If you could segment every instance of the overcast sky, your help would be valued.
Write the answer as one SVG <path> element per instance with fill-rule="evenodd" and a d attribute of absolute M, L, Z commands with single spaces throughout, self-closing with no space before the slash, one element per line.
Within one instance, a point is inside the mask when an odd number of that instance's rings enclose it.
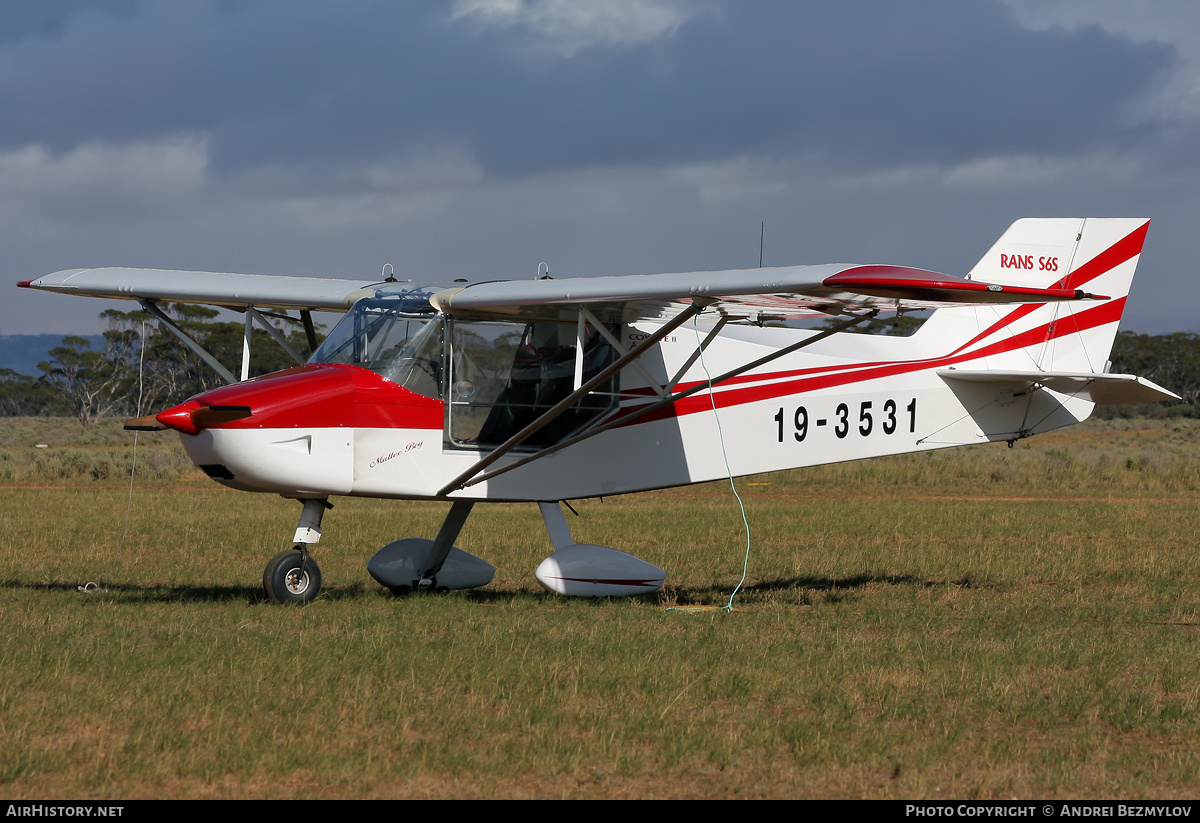
<path fill-rule="evenodd" d="M 189 0 L 4 0 L 0 5 L 0 261 L 10 283 L 69 267 L 113 265 L 371 278 L 389 261 L 400 276 L 420 281 L 533 277 L 542 260 L 556 277 L 750 267 L 758 264 L 760 222 L 765 224 L 766 265 L 836 262 L 903 264 L 964 274 L 1013 220 L 1023 216 L 1135 216 L 1154 220 L 1122 327 L 1143 332 L 1200 331 L 1200 293 L 1192 267 L 1200 228 L 1200 4 L 1190 0 L 851 0 L 835 3 L 699 0 L 459 0 L 452 2 Z M 9 288 L 0 306 L 0 334 L 96 332 L 104 303 Z"/>

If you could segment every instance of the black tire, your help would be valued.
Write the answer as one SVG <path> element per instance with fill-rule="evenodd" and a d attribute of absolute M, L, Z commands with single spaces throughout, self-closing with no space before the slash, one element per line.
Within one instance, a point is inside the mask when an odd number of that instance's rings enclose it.
<path fill-rule="evenodd" d="M 280 603 L 305 604 L 315 599 L 320 593 L 322 586 L 321 572 L 315 560 L 309 555 L 296 549 L 290 549 L 281 552 L 273 557 L 265 567 L 263 578 L 263 586 L 268 598 Z"/>

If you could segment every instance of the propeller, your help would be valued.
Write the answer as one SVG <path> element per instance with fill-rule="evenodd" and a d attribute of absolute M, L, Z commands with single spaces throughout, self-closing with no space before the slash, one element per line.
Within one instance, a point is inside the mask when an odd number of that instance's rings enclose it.
<path fill-rule="evenodd" d="M 127 420 L 124 424 L 125 430 L 140 431 L 160 431 L 170 428 L 189 434 L 196 434 L 203 428 L 216 426 L 252 416 L 252 409 L 248 406 L 224 405 L 194 406 L 189 403 L 179 405 L 156 414 Z"/>

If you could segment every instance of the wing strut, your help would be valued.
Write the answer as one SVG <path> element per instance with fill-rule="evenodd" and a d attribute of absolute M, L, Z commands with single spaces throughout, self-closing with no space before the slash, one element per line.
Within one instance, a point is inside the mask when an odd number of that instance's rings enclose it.
<path fill-rule="evenodd" d="M 461 473 L 439 490 L 437 496 L 441 497 L 470 485 L 469 480 L 566 411 L 577 401 L 624 367 L 650 349 L 677 328 L 703 310 L 709 301 L 696 297 L 693 302 L 669 322 L 662 326 L 655 333 L 631 348 L 620 357 L 511 437 L 486 456 Z"/>
<path fill-rule="evenodd" d="M 303 365 L 307 361 L 289 343 L 283 334 L 267 320 L 265 314 L 275 317 L 282 317 L 276 314 L 260 312 L 250 305 L 240 309 L 245 312 L 240 381 L 244 381 L 249 377 L 249 361 L 253 322 L 257 321 L 286 353 L 299 364 Z M 152 315 L 196 354 L 228 384 L 238 383 L 238 379 L 199 343 L 186 332 L 158 306 L 155 300 L 141 297 L 138 302 L 148 312 Z M 301 313 L 310 346 L 316 342 L 311 316 L 306 310 Z"/>
<path fill-rule="evenodd" d="M 309 352 L 310 356 L 319 346 L 319 342 L 317 338 L 315 328 L 310 311 L 306 309 L 300 311 L 300 316 L 303 323 L 304 330 L 309 348 Z"/>
<path fill-rule="evenodd" d="M 614 417 L 592 429 L 534 453 L 497 469 L 471 478 L 461 484 L 462 489 L 490 479 L 557 451 L 619 426 L 624 425 L 693 394 L 749 371 L 805 347 L 873 318 L 880 312 L 876 309 L 853 318 L 811 337 L 791 345 L 709 380 L 702 381 L 691 388 L 663 398 L 628 414 Z M 702 348 L 708 344 L 714 335 L 710 333 L 689 361 L 693 362 L 699 355 Z M 678 383 L 678 376 L 671 385 Z"/>
<path fill-rule="evenodd" d="M 263 312 L 259 312 L 252 306 L 247 306 L 246 311 L 261 325 L 282 349 L 300 365 L 307 363 L 307 358 L 299 354 L 289 343 L 281 331 L 272 324 L 268 322 Z M 284 316 L 287 320 L 294 322 L 293 318 Z M 311 315 L 308 320 L 311 326 Z"/>
<path fill-rule="evenodd" d="M 626 349 L 607 327 L 602 323 L 584 306 L 580 306 L 580 317 L 590 323 L 603 338 L 621 355 L 626 354 Z M 641 364 L 637 359 L 630 364 L 642 375 L 646 382 L 660 397 L 665 396 L 666 392 L 657 386 L 657 382 Z M 582 346 L 576 349 L 581 368 L 582 360 Z"/>
<path fill-rule="evenodd" d="M 249 377 L 249 364 L 251 353 L 251 346 L 253 327 L 254 312 L 252 306 L 247 306 L 245 311 L 243 336 L 241 358 L 241 368 L 239 380 L 244 383 Z"/>
<path fill-rule="evenodd" d="M 163 325 L 173 333 L 223 379 L 229 384 L 238 383 L 237 378 L 223 366 L 202 346 L 183 330 L 150 299 L 143 298 L 138 300 L 143 309 L 155 316 Z"/>
<path fill-rule="evenodd" d="M 674 388 L 695 362 L 703 353 L 724 327 L 729 320 L 729 315 L 722 315 L 709 333 L 671 379 L 669 380 L 664 392 L 659 397 L 669 396 L 669 392 Z"/>

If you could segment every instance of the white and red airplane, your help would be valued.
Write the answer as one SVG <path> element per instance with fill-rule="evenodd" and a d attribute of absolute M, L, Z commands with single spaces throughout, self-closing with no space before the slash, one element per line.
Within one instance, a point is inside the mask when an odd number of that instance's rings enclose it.
<path fill-rule="evenodd" d="M 214 480 L 235 489 L 280 494 L 303 503 L 293 548 L 275 556 L 264 569 L 264 589 L 275 601 L 308 602 L 321 591 L 321 573 L 311 555 L 330 497 L 341 495 L 447 501 L 452 505 L 435 539 L 405 538 L 382 548 L 367 565 L 373 577 L 392 590 L 475 587 L 491 581 L 493 566 L 452 546 L 474 503 L 484 501 L 538 502 L 555 550 L 536 572 L 545 587 L 570 596 L 619 596 L 656 590 L 665 580 L 662 569 L 611 548 L 574 543 L 559 502 L 676 486 L 805 466 L 1023 437 L 1083 421 L 1096 404 L 1144 402 L 1177 397 L 1141 377 L 1109 373 L 1108 358 L 1148 227 L 1145 219 L 1053 219 L 1016 221 L 965 278 L 885 265 L 821 265 L 630 276 L 420 285 L 388 279 L 381 282 L 113 268 L 68 270 L 19 284 L 60 293 L 138 299 L 231 382 L 129 426 L 176 429 L 191 459 Z M 247 335 L 256 320 L 287 344 L 257 310 L 300 310 L 315 351 L 297 367 L 247 381 L 245 356 L 241 383 L 177 328 L 157 306 L 158 301 L 196 302 L 245 310 Z M 915 333 L 903 338 L 838 333 L 886 312 L 935 309 Z M 342 310 L 347 314 L 318 348 L 311 332 L 311 310 Z M 790 328 L 783 321 L 822 316 L 838 319 L 835 329 Z"/>

